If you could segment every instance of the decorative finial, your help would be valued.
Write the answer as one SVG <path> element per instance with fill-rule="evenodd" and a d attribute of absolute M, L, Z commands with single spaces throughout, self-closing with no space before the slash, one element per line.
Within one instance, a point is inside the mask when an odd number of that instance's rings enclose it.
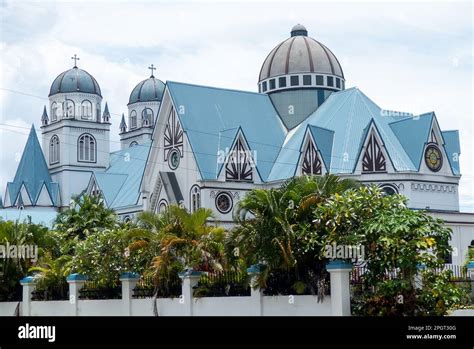
<path fill-rule="evenodd" d="M 75 53 L 73 57 L 70 58 L 74 60 L 74 68 L 77 68 L 77 61 L 81 59 L 78 57 L 77 56 Z"/>
<path fill-rule="evenodd" d="M 291 37 L 298 36 L 307 36 L 308 34 L 308 32 L 306 28 L 302 25 L 298 23 L 298 24 L 293 27 L 291 31 Z"/>
<path fill-rule="evenodd" d="M 154 77 L 153 71 L 157 69 L 152 63 L 150 67 L 147 68 L 151 70 L 151 76 L 149 77 Z"/>

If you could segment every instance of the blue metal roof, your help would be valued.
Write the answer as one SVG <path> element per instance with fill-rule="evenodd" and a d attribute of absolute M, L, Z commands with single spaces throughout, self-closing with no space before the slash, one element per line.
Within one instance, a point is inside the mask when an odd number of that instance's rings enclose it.
<path fill-rule="evenodd" d="M 425 142 L 428 142 L 429 134 L 434 116 L 432 112 L 415 117 L 411 117 L 390 123 L 390 126 L 400 142 L 403 148 L 418 170 L 421 163 Z"/>
<path fill-rule="evenodd" d="M 110 154 L 110 164 L 106 171 L 102 172 L 95 172 L 94 176 L 109 208 L 117 209 L 124 207 L 132 206 L 137 204 L 140 194 L 140 187 L 151 143 L 149 142 L 145 144 L 139 144 L 132 147 L 115 152 Z"/>
<path fill-rule="evenodd" d="M 135 86 L 130 95 L 128 104 L 139 102 L 157 101 L 161 101 L 165 88 L 165 84 L 160 80 L 152 76 L 151 77 L 142 81 Z"/>
<path fill-rule="evenodd" d="M 54 206 L 58 206 L 58 199 L 59 189 L 58 184 L 53 182 L 49 173 L 47 165 L 33 125 L 32 125 L 28 139 L 26 144 L 19 164 L 13 182 L 7 183 L 7 190 L 12 205 L 15 203 L 21 190 L 22 185 L 24 185 L 28 194 L 29 199 L 35 206 L 43 185 L 45 185 Z"/>
<path fill-rule="evenodd" d="M 442 131 L 442 135 L 446 144 L 444 145 L 447 155 L 449 161 L 454 174 L 456 175 L 460 175 L 460 171 L 459 156 L 461 152 L 460 148 L 460 144 L 459 131 L 457 130 L 453 130 L 449 131 Z"/>
<path fill-rule="evenodd" d="M 312 125 L 308 125 L 309 129 L 312 134 L 314 140 L 317 148 L 320 152 L 322 156 L 323 161 L 326 167 L 327 168 L 331 168 L 331 162 L 332 152 L 334 137 L 334 131 Z"/>
<path fill-rule="evenodd" d="M 399 116 L 384 115 L 383 110 L 379 107 L 357 88 L 351 88 L 346 90 L 334 93 L 312 114 L 304 121 L 288 133 L 281 151 L 268 179 L 271 180 L 279 180 L 289 178 L 295 174 L 297 163 L 300 153 L 300 148 L 304 135 L 306 127 L 310 125 L 334 131 L 332 154 L 330 164 L 330 173 L 353 173 L 359 153 L 370 123 L 374 122 L 390 158 L 397 171 L 416 171 L 416 167 L 406 153 L 389 124 L 399 119 Z"/>
<path fill-rule="evenodd" d="M 284 180 L 295 175 L 305 133 L 309 129 L 329 171 L 336 174 L 353 173 L 363 145 L 372 124 L 380 137 L 389 159 L 396 171 L 405 172 L 418 172 L 420 161 L 432 122 L 436 119 L 433 113 L 407 118 L 405 113 L 386 113 L 356 87 L 334 93 L 313 113 L 295 128 L 287 132 L 269 98 L 263 94 L 201 86 L 172 82 L 168 82 L 168 88 L 174 104 L 177 108 L 184 107 L 184 111 L 179 118 L 191 144 L 202 178 L 206 180 L 216 179 L 223 164 L 217 164 L 217 152 L 231 148 L 240 129 L 251 150 L 257 153 L 257 169 L 262 181 Z M 450 150 L 456 150 L 452 141 Z"/>
<path fill-rule="evenodd" d="M 99 86 L 97 82 L 93 76 L 86 71 L 75 67 L 58 75 L 51 85 L 49 97 L 50 96 L 60 93 L 78 92 L 96 94 L 101 96 L 101 91 Z"/>
<path fill-rule="evenodd" d="M 283 125 L 269 98 L 266 94 L 194 85 L 168 81 L 167 86 L 174 104 L 179 112 L 180 105 L 184 107 L 184 114 L 178 114 L 183 129 L 186 133 L 194 153 L 201 176 L 205 180 L 216 179 L 221 165 L 217 163 L 218 159 L 218 151 L 231 147 L 239 128 L 241 129 L 251 150 L 257 153 L 257 169 L 263 181 L 267 179 L 286 135 L 286 130 Z"/>

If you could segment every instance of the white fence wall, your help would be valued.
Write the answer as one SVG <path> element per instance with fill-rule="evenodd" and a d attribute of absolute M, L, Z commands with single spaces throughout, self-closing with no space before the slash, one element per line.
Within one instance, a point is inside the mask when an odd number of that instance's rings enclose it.
<path fill-rule="evenodd" d="M 197 283 L 200 276 L 193 273 L 182 275 L 182 296 L 175 298 L 160 298 L 156 300 L 158 316 L 325 316 L 350 315 L 349 273 L 352 266 L 339 262 L 328 264 L 327 269 L 331 275 L 331 295 L 324 297 L 323 302 L 318 302 L 317 296 L 303 295 L 279 296 L 264 296 L 260 289 L 252 289 L 249 297 L 206 297 L 198 298 L 193 296 L 193 288 Z M 139 279 L 137 275 L 126 272 L 127 276 L 121 278 L 122 286 L 122 299 L 100 300 L 79 300 L 79 290 L 85 285 L 85 280 L 81 275 L 73 274 L 68 277 L 70 299 L 62 301 L 31 301 L 31 294 L 35 287 L 34 278 L 28 277 L 22 280 L 23 290 L 23 302 L 0 302 L 0 316 L 14 316 L 18 305 L 21 316 L 154 316 L 154 308 L 155 300 L 151 298 L 133 299 L 133 289 Z M 472 280 L 472 296 L 474 299 L 474 261 L 467 266 Z M 456 311 L 451 315 L 472 315 L 472 310 L 467 311 Z"/>
<path fill-rule="evenodd" d="M 182 295 L 177 298 L 161 298 L 156 300 L 157 311 L 159 316 L 315 316 L 350 315 L 350 298 L 348 292 L 339 289 L 340 285 L 348 285 L 349 279 L 350 265 L 338 264 L 327 269 L 331 274 L 331 296 L 327 296 L 319 303 L 317 296 L 305 295 L 277 296 L 264 296 L 260 289 L 251 289 L 251 296 L 227 297 L 204 297 L 198 298 L 193 296 L 193 288 L 198 282 L 200 275 L 192 273 L 182 275 Z M 79 300 L 79 290 L 85 285 L 85 277 L 74 273 L 68 277 L 69 289 L 69 300 L 59 301 L 31 301 L 31 295 L 35 288 L 35 280 L 31 277 L 24 278 L 21 282 L 23 286 L 23 302 L 17 302 L 0 302 L 0 316 L 14 316 L 16 307 L 20 304 L 20 316 L 154 316 L 154 298 L 133 299 L 133 290 L 138 280 L 138 276 L 128 273 L 121 278 L 122 286 L 122 299 L 98 300 Z"/>
<path fill-rule="evenodd" d="M 325 297 L 322 303 L 317 303 L 317 297 L 305 295 L 306 296 L 262 296 L 262 316 L 332 316 L 330 296 Z M 193 299 L 193 315 L 198 316 L 248 316 L 257 315 L 255 305 L 250 297 L 204 297 Z M 122 300 L 78 300 L 78 316 L 129 316 L 122 305 Z M 32 301 L 30 307 L 30 316 L 74 316 L 73 307 L 68 300 L 63 301 Z M 157 299 L 158 316 L 187 316 L 186 305 L 180 302 L 180 298 L 170 299 Z M 133 299 L 131 303 L 132 316 L 153 316 L 153 298 Z M 0 316 L 13 316 L 18 302 L 0 302 Z M 24 315 L 20 309 L 20 314 Z"/>

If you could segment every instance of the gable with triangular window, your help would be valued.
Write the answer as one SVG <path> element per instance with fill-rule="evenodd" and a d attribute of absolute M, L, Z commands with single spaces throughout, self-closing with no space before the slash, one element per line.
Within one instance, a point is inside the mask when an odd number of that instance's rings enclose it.
<path fill-rule="evenodd" d="M 226 181 L 252 182 L 254 181 L 253 168 L 253 164 L 252 157 L 249 150 L 245 145 L 241 137 L 239 136 L 232 150 L 228 155 L 227 162 L 225 166 L 225 177 Z"/>
<path fill-rule="evenodd" d="M 369 135 L 368 140 L 364 149 L 362 160 L 362 173 L 366 173 L 387 172 L 387 165 L 385 156 L 382 148 L 382 144 L 379 140 L 374 130 L 372 130 Z"/>
<path fill-rule="evenodd" d="M 305 148 L 302 153 L 301 168 L 301 173 L 308 175 L 322 175 L 322 162 L 318 152 L 312 138 L 308 136 L 308 140 Z"/>

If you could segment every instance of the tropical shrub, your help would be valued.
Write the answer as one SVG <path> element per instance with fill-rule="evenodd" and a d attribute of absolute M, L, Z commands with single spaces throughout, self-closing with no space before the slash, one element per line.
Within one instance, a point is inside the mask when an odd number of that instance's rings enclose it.
<path fill-rule="evenodd" d="M 355 313 L 370 315 L 442 315 L 451 306 L 464 300 L 463 291 L 450 283 L 446 273 L 437 273 L 437 269 L 443 268 L 445 256 L 451 251 L 449 244 L 451 233 L 450 229 L 444 226 L 441 220 L 435 219 L 422 211 L 409 209 L 406 205 L 406 198 L 400 195 L 387 195 L 375 187 L 362 187 L 334 195 L 316 209 L 315 214 L 319 228 L 326 231 L 327 242 L 342 245 L 359 245 L 364 247 L 366 271 L 363 278 L 365 289 L 373 289 L 374 292 L 363 292 L 361 302 L 356 302 Z M 418 283 L 419 274 L 423 275 L 422 282 Z"/>
<path fill-rule="evenodd" d="M 325 202 L 333 193 L 341 193 L 351 188 L 358 187 L 357 183 L 351 180 L 342 180 L 338 177 L 330 174 L 323 176 L 304 176 L 291 179 L 279 188 L 266 190 L 260 189 L 251 190 L 239 203 L 236 218 L 239 224 L 230 234 L 227 244 L 228 255 L 233 255 L 232 251 L 238 251 L 238 257 L 243 259 L 246 265 L 257 264 L 262 264 L 263 272 L 259 281 L 260 285 L 275 294 L 282 293 L 318 293 L 323 296 L 323 286 L 327 276 L 325 269 L 325 260 L 320 253 L 325 245 L 325 237 L 318 231 L 314 229 L 314 209 Z"/>

